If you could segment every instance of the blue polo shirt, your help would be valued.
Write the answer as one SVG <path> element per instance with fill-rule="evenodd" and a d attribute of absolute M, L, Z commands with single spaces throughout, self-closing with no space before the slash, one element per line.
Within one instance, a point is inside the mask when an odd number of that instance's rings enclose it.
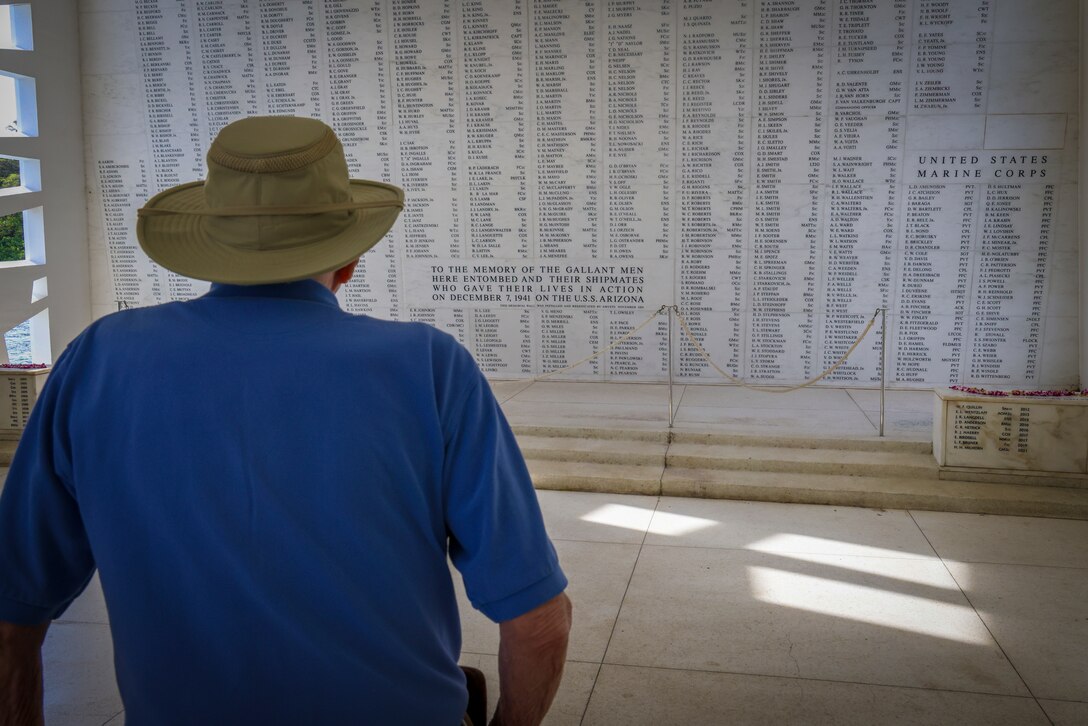
<path fill-rule="evenodd" d="M 458 666 L 461 627 L 446 555 L 460 571 L 471 603 L 495 622 L 517 617 L 559 594 L 566 585 L 516 442 L 487 384 L 468 352 L 451 337 L 426 325 L 385 321 L 343 313 L 331 292 L 313 281 L 267 286 L 218 286 L 195 300 L 115 313 L 90 325 L 57 360 L 13 461 L 0 502 L 0 619 L 28 625 L 60 616 L 98 568 L 110 616 L 118 681 L 129 725 L 220 723 L 301 724 L 457 724 L 467 703 L 465 684 Z"/>

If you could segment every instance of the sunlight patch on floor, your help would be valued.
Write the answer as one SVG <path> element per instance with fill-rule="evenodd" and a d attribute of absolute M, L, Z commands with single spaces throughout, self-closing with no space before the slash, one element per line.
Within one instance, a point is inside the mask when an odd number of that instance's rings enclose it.
<path fill-rule="evenodd" d="M 965 620 L 977 622 L 977 615 L 969 606 L 943 602 L 916 595 L 886 590 L 877 587 L 758 566 L 747 567 L 752 596 L 764 603 L 847 620 L 974 645 L 989 645 L 991 641 L 983 627 L 965 629 Z"/>
<path fill-rule="evenodd" d="M 719 525 L 718 521 L 697 517 L 670 513 L 617 504 L 606 504 L 580 517 L 583 521 L 668 536 L 681 536 Z"/>
<path fill-rule="evenodd" d="M 849 554 L 850 556 L 903 558 L 911 553 L 843 540 L 836 540 L 801 534 L 784 532 L 770 535 L 746 545 L 746 549 L 763 552 L 820 553 L 834 553 Z M 930 559 L 937 560 L 935 555 Z"/>

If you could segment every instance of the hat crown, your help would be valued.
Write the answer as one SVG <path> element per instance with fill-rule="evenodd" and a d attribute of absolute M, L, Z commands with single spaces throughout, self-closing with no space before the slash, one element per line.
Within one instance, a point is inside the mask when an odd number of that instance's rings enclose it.
<path fill-rule="evenodd" d="M 252 117 L 233 122 L 222 129 L 208 150 L 208 161 L 229 169 L 245 173 L 272 173 L 299 169 L 315 162 L 338 149 L 339 142 L 331 128 L 316 119 L 290 117 Z"/>
<path fill-rule="evenodd" d="M 350 200 L 349 173 L 342 147 L 331 128 L 315 119 L 288 117 L 252 117 L 237 121 L 223 128 L 209 149 L 207 180 L 203 191 L 209 209 L 244 207 L 268 208 L 268 217 L 215 217 L 204 220 L 207 235 L 227 245 L 251 249 L 277 249 L 323 238 L 350 225 L 353 221 L 350 211 L 297 217 L 275 216 L 276 208 L 333 204 Z"/>

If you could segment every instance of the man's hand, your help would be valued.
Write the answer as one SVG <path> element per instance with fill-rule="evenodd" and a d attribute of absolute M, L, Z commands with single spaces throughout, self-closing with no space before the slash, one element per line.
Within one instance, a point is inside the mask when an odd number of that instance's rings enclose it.
<path fill-rule="evenodd" d="M 44 723 L 41 648 L 50 621 L 38 625 L 26 626 L 0 621 L 0 726 L 40 726 Z"/>
<path fill-rule="evenodd" d="M 536 726 L 541 723 L 551 704 L 560 683 L 567 650 L 572 608 L 569 598 L 563 593 L 522 616 L 500 623 L 499 669 L 500 673 L 500 696 L 491 726 Z"/>

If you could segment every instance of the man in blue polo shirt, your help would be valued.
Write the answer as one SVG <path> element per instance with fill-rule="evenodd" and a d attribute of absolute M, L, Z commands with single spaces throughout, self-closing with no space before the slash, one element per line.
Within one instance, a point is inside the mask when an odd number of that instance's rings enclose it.
<path fill-rule="evenodd" d="M 341 145 L 327 125 L 308 119 L 269 117 L 242 120 L 224 128 L 208 152 L 208 180 L 166 190 L 141 209 L 137 234 L 147 254 L 170 270 L 217 283 L 200 299 L 114 313 L 89 326 L 59 358 L 19 445 L 0 502 L 0 725 L 41 722 L 41 646 L 49 621 L 61 615 L 98 569 L 111 621 L 117 677 L 129 724 L 462 724 L 468 698 L 459 658 L 461 629 L 446 556 L 459 569 L 472 604 L 500 625 L 500 690 L 495 724 L 540 723 L 559 685 L 570 624 L 565 578 L 547 536 L 523 459 L 487 383 L 465 349 L 449 336 L 421 324 L 394 323 L 342 312 L 333 293 L 352 277 L 358 258 L 389 230 L 403 205 L 403 193 L 390 185 L 349 179 Z"/>

